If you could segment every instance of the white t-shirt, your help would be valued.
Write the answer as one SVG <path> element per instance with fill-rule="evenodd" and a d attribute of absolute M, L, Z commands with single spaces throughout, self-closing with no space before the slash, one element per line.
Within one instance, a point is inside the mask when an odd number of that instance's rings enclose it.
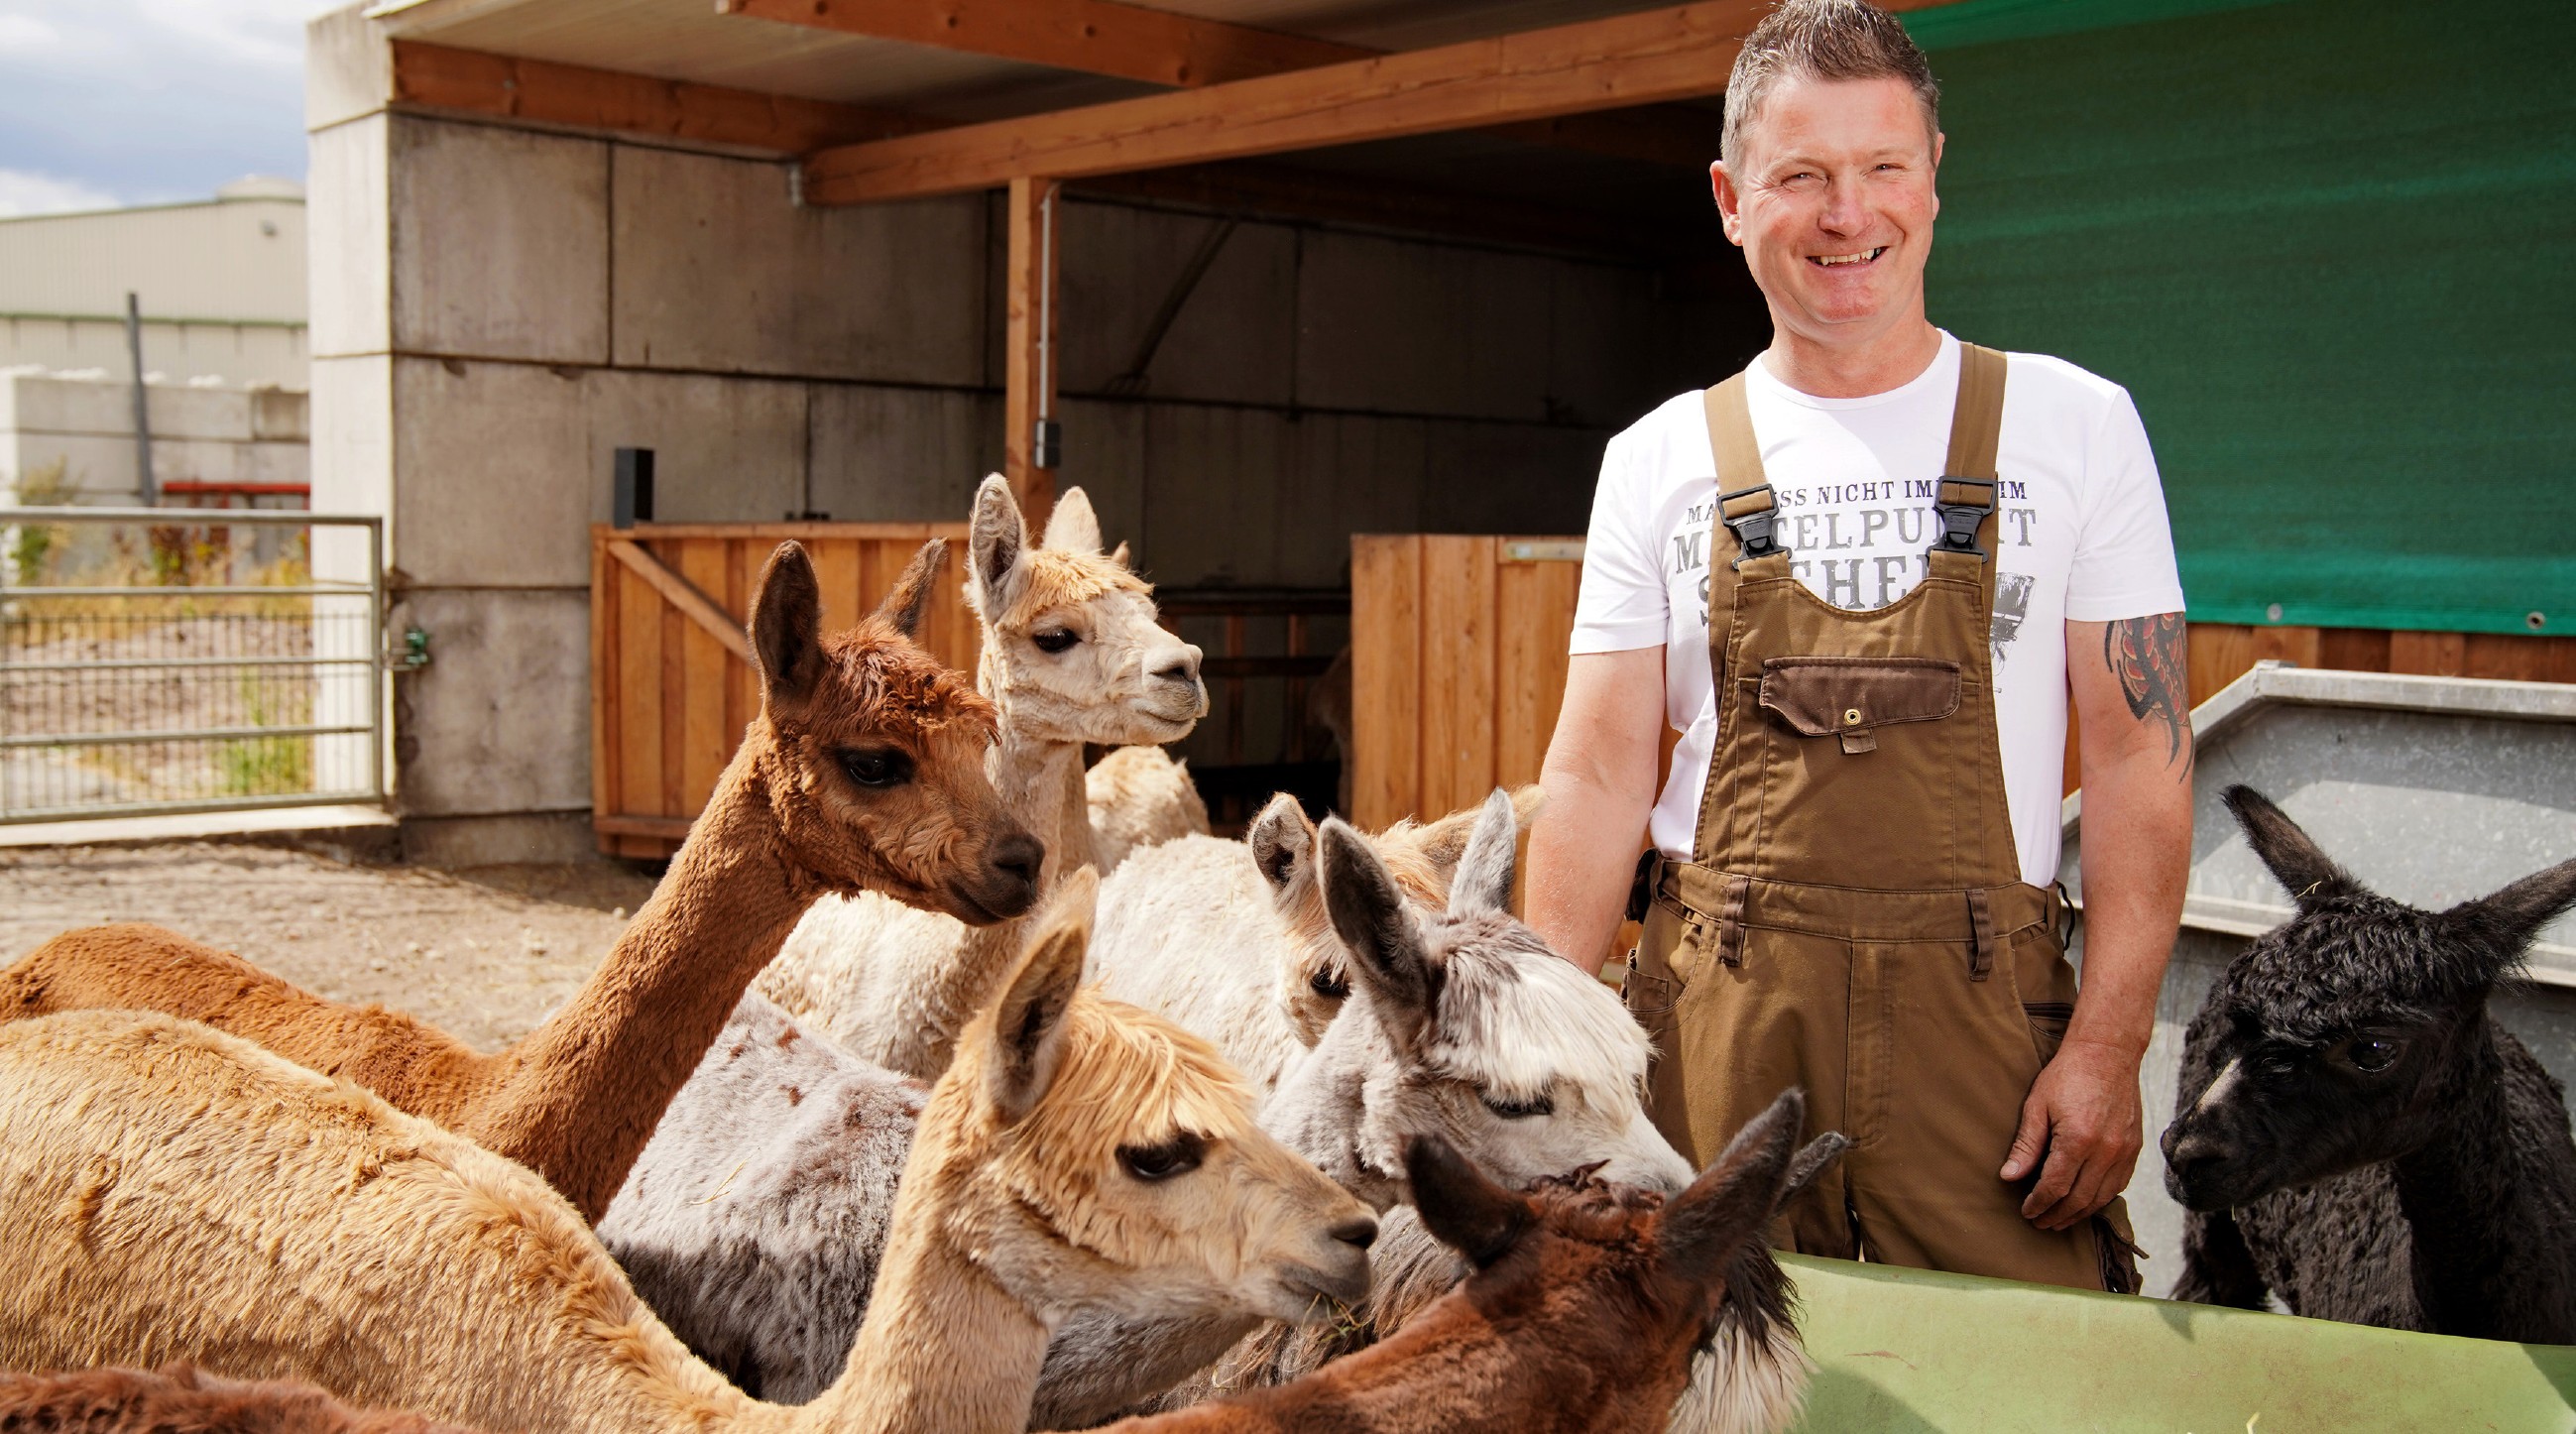
<path fill-rule="evenodd" d="M 1992 634 L 2001 762 L 2024 881 L 2043 886 L 2056 879 L 2067 718 L 2065 622 L 2105 622 L 2183 610 L 2183 600 L 2156 466 L 2141 421 L 2125 389 L 2053 357 L 2011 353 L 1998 457 L 2000 566 Z M 1651 840 L 1670 857 L 1690 858 L 1715 730 L 1707 634 L 1706 571 L 1716 481 L 1700 391 L 1666 402 L 1608 443 L 1595 497 L 1571 649 L 1576 655 L 1664 646 L 1666 719 L 1682 736 L 1650 823 Z M 1944 467 L 1960 362 L 1959 341 L 1944 332 L 1936 359 L 1922 375 L 1893 391 L 1853 400 L 1814 397 L 1788 388 L 1757 359 L 1746 380 L 1751 417 L 1797 577 L 1827 602 L 1870 611 L 1898 600 L 1923 576 L 1934 486 Z"/>

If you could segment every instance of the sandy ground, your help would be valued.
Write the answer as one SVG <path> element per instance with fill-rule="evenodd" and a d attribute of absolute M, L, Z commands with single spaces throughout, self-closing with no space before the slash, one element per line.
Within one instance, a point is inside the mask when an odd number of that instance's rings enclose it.
<path fill-rule="evenodd" d="M 383 1003 L 423 1018 L 480 1049 L 492 1050 L 525 1034 L 579 985 L 653 888 L 652 878 L 612 863 L 480 868 L 454 872 L 347 864 L 299 851 L 244 844 L 177 842 L 134 846 L 0 850 L 0 956 L 13 961 L 65 929 L 114 921 L 149 921 L 234 952 L 333 1000 Z"/>

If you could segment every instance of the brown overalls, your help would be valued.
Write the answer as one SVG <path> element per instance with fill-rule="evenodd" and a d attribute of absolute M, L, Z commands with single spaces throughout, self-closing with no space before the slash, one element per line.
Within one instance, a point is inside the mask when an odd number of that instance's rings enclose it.
<path fill-rule="evenodd" d="M 1736 1130 L 1791 1084 L 1807 1089 L 1810 1131 L 1841 1130 L 1853 1148 L 1787 1210 L 1777 1243 L 1808 1253 L 2062 1285 L 2134 1291 L 2126 1215 L 2119 1202 L 2070 1232 L 2042 1232 L 2018 1213 L 2027 1189 L 1998 1179 L 2030 1085 L 2065 1033 L 2077 986 L 2060 944 L 2054 895 L 2022 882 L 2007 805 L 1990 677 L 1996 460 L 2006 367 L 2002 353 L 1966 345 L 1927 575 L 1904 599 L 1872 613 L 1829 606 L 1791 573 L 1739 375 L 1707 391 L 1706 407 L 1720 495 L 1710 547 L 1709 625 L 1717 730 L 1691 863 L 1655 859 L 1644 878 L 1643 936 L 1629 963 L 1627 1002 L 1658 1044 L 1651 1098 L 1656 1124 L 1697 1165 L 1713 1159 Z"/>

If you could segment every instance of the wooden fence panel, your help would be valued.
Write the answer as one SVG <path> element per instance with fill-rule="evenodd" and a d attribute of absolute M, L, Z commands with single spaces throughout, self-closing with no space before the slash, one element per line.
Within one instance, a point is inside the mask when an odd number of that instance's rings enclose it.
<path fill-rule="evenodd" d="M 872 611 L 926 539 L 947 540 L 951 552 L 924 623 L 923 645 L 940 659 L 971 674 L 977 658 L 977 629 L 962 599 L 966 527 L 961 524 L 640 525 L 632 530 L 593 529 L 592 704 L 594 824 L 603 852 L 651 858 L 673 852 L 711 793 L 760 703 L 756 676 L 737 648 L 759 570 L 778 541 L 793 537 L 806 545 L 821 585 L 826 633 L 852 625 Z M 640 550 L 632 560 L 619 554 L 618 543 Z M 729 634 L 707 624 L 730 619 Z"/>
<path fill-rule="evenodd" d="M 1407 816 L 1432 818 L 1481 800 L 1493 786 L 1536 781 L 1562 696 L 1583 544 L 1577 539 L 1404 534 L 1353 536 L 1352 609 L 1355 819 L 1371 830 Z M 2189 697 L 2197 705 L 2264 659 L 2350 670 L 2576 683 L 2576 638 L 2191 623 Z M 2077 784 L 2076 733 L 2071 720 L 2064 777 L 2069 791 Z"/>

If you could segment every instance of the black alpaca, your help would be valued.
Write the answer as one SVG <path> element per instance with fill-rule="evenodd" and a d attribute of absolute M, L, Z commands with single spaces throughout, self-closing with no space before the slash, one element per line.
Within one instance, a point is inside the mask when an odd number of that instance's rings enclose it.
<path fill-rule="evenodd" d="M 2532 1342 L 2576 1343 L 2576 1152 L 2561 1084 L 2485 1010 L 2490 990 L 2514 969 L 2539 928 L 2576 902 L 2576 860 L 2446 911 L 2431 913 L 2370 893 L 2339 868 L 2271 802 L 2241 784 L 2225 795 L 2257 854 L 2294 897 L 2298 915 L 2250 944 L 2213 988 L 2186 1036 L 2177 1117 L 2162 1137 L 2169 1191 L 2188 1208 L 2177 1299 L 2259 1309 L 2273 1292 L 2296 1314 L 2396 1328 Z"/>

